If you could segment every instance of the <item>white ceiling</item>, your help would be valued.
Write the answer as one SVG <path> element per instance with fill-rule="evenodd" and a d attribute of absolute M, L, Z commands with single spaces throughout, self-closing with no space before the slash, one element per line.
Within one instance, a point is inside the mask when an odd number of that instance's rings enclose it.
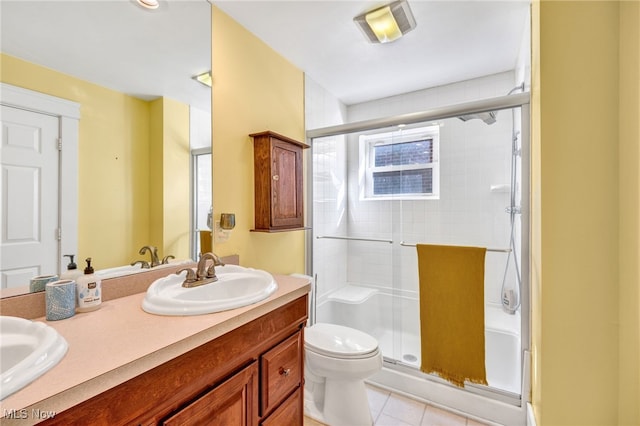
<path fill-rule="evenodd" d="M 417 22 L 417 28 L 398 41 L 388 44 L 369 44 L 352 21 L 354 16 L 385 3 L 375 0 L 314 0 L 278 1 L 214 0 L 212 2 L 306 73 L 312 79 L 347 104 L 355 103 L 514 69 L 528 18 L 529 1 L 455 1 L 409 0 Z M 206 110 L 210 108 L 209 90 L 189 77 L 210 68 L 210 4 L 205 0 L 160 0 L 160 8 L 155 11 L 143 10 L 131 0 L 88 0 L 62 1 L 0 0 L 0 43 L 2 52 L 144 99 L 167 96 Z"/>
<path fill-rule="evenodd" d="M 41 1 L 23 0 L 0 0 L 0 45 L 3 52 L 85 80 L 147 100 L 163 96 L 185 102 L 204 110 L 210 110 L 210 89 L 192 79 L 193 75 L 209 70 L 211 66 L 211 19 L 210 4 L 205 0 L 160 0 L 161 7 L 154 11 L 143 9 L 131 0 L 45 0 Z"/>
<path fill-rule="evenodd" d="M 408 0 L 417 22 L 417 27 L 397 41 L 386 44 L 372 44 L 366 41 L 360 30 L 353 22 L 353 17 L 391 1 L 367 0 L 317 1 L 259 1 L 216 0 L 212 2 L 305 72 L 312 79 L 348 105 L 514 69 L 528 19 L 529 2 L 512 0 L 492 1 L 473 0 L 460 1 Z"/>

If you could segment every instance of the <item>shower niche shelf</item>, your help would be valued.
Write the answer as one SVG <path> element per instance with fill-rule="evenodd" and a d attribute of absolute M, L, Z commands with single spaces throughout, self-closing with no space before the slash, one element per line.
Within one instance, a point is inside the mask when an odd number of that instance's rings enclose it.
<path fill-rule="evenodd" d="M 252 232 L 279 232 L 309 229 L 304 227 L 303 204 L 303 169 L 302 150 L 310 146 L 303 143 L 271 131 L 250 134 L 254 142 L 254 178 L 255 200 L 255 228 Z"/>
<path fill-rule="evenodd" d="M 379 292 L 378 290 L 359 286 L 347 285 L 330 294 L 327 298 L 328 300 L 348 304 L 361 304 Z"/>

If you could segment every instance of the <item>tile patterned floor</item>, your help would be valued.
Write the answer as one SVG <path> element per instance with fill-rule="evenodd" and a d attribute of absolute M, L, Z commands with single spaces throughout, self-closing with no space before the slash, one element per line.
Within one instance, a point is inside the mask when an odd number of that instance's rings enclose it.
<path fill-rule="evenodd" d="M 396 394 L 387 391 L 373 386 L 367 385 L 369 403 L 375 426 L 485 426 L 485 424 L 427 404 Z M 322 424 L 317 422 L 312 419 L 305 417 L 304 426 L 322 426 Z"/>

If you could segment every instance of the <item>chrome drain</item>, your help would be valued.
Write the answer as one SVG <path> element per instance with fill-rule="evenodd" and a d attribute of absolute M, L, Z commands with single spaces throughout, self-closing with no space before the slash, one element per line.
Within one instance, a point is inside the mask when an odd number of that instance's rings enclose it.
<path fill-rule="evenodd" d="M 415 355 L 409 354 L 404 354 L 403 356 L 403 360 L 407 362 L 415 362 L 417 361 L 417 357 Z"/>

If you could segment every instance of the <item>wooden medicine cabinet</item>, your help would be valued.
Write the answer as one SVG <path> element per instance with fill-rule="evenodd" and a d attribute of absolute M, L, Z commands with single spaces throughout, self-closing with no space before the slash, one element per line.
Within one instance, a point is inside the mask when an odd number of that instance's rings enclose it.
<path fill-rule="evenodd" d="M 254 142 L 254 171 L 255 193 L 255 228 L 251 231 L 268 232 L 277 232 L 304 229 L 303 202 L 303 167 L 302 150 L 310 146 L 271 131 L 250 134 Z"/>

